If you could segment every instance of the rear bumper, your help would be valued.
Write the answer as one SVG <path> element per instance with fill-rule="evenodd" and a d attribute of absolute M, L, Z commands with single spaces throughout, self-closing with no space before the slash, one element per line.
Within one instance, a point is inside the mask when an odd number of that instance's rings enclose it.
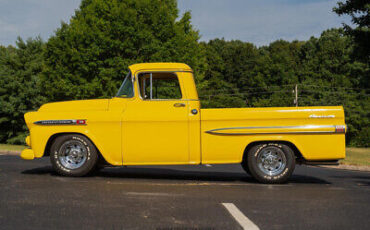
<path fill-rule="evenodd" d="M 34 151 L 31 149 L 24 149 L 21 153 L 21 155 L 20 155 L 22 159 L 27 160 L 33 160 L 35 158 Z"/>

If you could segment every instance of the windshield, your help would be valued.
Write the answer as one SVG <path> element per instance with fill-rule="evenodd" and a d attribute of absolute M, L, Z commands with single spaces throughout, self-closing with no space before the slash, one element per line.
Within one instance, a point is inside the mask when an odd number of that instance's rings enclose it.
<path fill-rule="evenodd" d="M 131 76 L 131 72 L 129 72 L 125 78 L 116 96 L 117 97 L 130 98 L 134 96 L 133 91 L 133 86 Z"/>

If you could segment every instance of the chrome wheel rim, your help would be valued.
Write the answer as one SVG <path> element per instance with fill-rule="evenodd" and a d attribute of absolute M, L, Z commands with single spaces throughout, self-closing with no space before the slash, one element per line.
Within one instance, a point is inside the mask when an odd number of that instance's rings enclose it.
<path fill-rule="evenodd" d="M 80 142 L 78 141 L 72 140 L 64 143 L 60 148 L 59 155 L 58 157 L 60 162 L 63 166 L 64 167 L 70 169 L 75 169 L 79 168 L 86 162 L 87 158 L 87 150 L 85 146 Z"/>
<path fill-rule="evenodd" d="M 284 152 L 279 148 L 272 146 L 264 148 L 260 151 L 257 157 L 257 163 L 258 167 L 261 171 L 267 175 L 272 176 L 274 176 L 278 175 L 283 172 L 287 164 L 287 161 Z"/>

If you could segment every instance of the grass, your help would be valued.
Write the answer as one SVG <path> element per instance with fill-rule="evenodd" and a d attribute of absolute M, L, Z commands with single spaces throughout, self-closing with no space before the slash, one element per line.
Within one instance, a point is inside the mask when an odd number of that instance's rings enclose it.
<path fill-rule="evenodd" d="M 341 164 L 352 165 L 361 165 L 370 166 L 370 148 L 361 148 L 349 147 L 347 148 L 346 149 L 346 158 L 343 160 L 341 160 Z M 26 146 L 20 145 L 19 145 L 0 144 L 0 152 L 1 150 L 10 151 L 20 151 L 26 148 Z"/>
<path fill-rule="evenodd" d="M 21 151 L 26 148 L 26 146 L 20 145 L 16 145 L 4 144 L 0 144 L 0 152 L 1 150 L 8 151 Z"/>
<path fill-rule="evenodd" d="M 346 149 L 346 158 L 340 162 L 343 164 L 350 165 L 369 166 L 370 166 L 370 148 L 359 148 L 349 147 L 347 148 Z"/>

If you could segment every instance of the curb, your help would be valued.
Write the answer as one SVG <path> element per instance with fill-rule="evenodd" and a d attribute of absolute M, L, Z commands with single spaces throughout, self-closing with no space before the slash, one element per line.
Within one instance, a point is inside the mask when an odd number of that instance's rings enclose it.
<path fill-rule="evenodd" d="M 14 151 L 4 150 L 0 150 L 0 155 L 4 155 L 19 156 L 21 153 L 21 151 Z"/>

